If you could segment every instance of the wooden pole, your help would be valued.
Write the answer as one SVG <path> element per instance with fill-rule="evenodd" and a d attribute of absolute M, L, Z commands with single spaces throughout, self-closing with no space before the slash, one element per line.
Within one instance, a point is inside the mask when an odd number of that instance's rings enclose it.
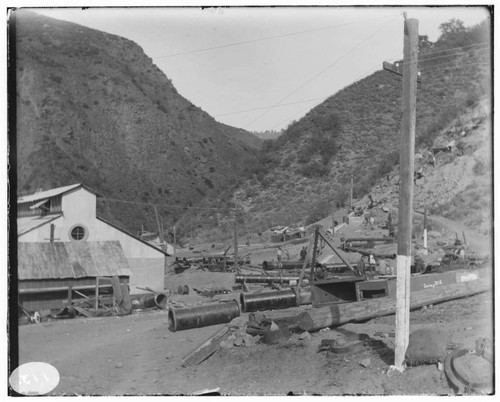
<path fill-rule="evenodd" d="M 238 242 L 237 223 L 238 212 L 236 209 L 234 212 L 234 263 L 235 271 L 238 272 Z"/>
<path fill-rule="evenodd" d="M 400 183 L 398 235 L 396 300 L 396 318 L 395 361 L 394 366 L 400 371 L 404 371 L 404 362 L 406 350 L 409 342 L 410 289 L 411 259 L 412 222 L 413 206 L 413 185 L 415 140 L 416 104 L 418 45 L 418 19 L 405 19 L 404 26 L 404 56 L 403 79 L 402 110 L 400 164 Z"/>
<path fill-rule="evenodd" d="M 175 256 L 176 250 L 176 227 L 174 224 L 173 229 L 174 239 L 173 246 L 173 250 Z"/>
<path fill-rule="evenodd" d="M 332 238 L 334 237 L 335 231 L 335 220 L 334 218 L 335 208 L 332 204 Z"/>
<path fill-rule="evenodd" d="M 99 277 L 96 277 L 96 281 L 95 296 L 95 309 L 97 312 L 98 308 L 99 290 Z"/>
<path fill-rule="evenodd" d="M 156 205 L 154 205 L 155 215 L 157 224 L 159 240 L 161 243 L 163 235 L 160 224 L 160 222 Z"/>
<path fill-rule="evenodd" d="M 351 180 L 350 197 L 350 207 L 352 207 L 353 203 L 353 175 L 351 175 Z"/>
<path fill-rule="evenodd" d="M 424 240 L 423 238 L 424 245 L 424 249 L 427 250 L 427 210 L 425 207 L 424 212 L 424 221 L 423 225 L 424 225 L 423 232 Z"/>

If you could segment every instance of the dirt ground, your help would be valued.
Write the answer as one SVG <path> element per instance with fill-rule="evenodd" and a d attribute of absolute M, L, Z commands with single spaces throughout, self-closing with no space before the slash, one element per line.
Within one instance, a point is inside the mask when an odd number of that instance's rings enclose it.
<path fill-rule="evenodd" d="M 309 341 L 301 344 L 286 342 L 276 345 L 258 343 L 254 346 L 222 349 L 196 367 L 182 368 L 182 357 L 221 328 L 225 324 L 170 333 L 166 311 L 152 310 L 122 317 L 79 318 L 22 325 L 19 332 L 20 363 L 39 361 L 49 363 L 58 369 L 62 380 L 50 395 L 181 395 L 192 394 L 205 389 L 218 389 L 222 395 L 286 395 L 290 393 L 301 395 L 398 395 L 402 394 L 453 395 L 454 390 L 436 364 L 407 368 L 406 372 L 394 374 L 388 370 L 394 359 L 394 338 L 384 335 L 394 332 L 395 316 L 382 317 L 362 323 L 351 323 L 327 331 L 312 333 Z M 475 296 L 434 305 L 411 313 L 410 331 L 428 327 L 440 328 L 448 334 L 450 342 L 462 344 L 465 348 L 474 348 L 476 340 L 481 336 L 493 340 L 493 295 L 489 292 Z M 350 353 L 338 354 L 318 350 L 322 339 L 361 333 L 365 340 L 362 347 Z"/>
<path fill-rule="evenodd" d="M 361 323 L 350 323 L 337 328 L 311 333 L 311 337 L 301 342 L 284 341 L 274 346 L 259 342 L 252 346 L 222 348 L 209 358 L 197 366 L 186 368 L 182 367 L 182 358 L 226 324 L 174 332 L 169 331 L 167 311 L 148 310 L 121 317 L 78 318 L 21 325 L 19 329 L 19 364 L 34 361 L 50 363 L 59 371 L 62 380 L 50 395 L 191 395 L 203 390 L 216 390 L 223 395 L 371 395 L 453 395 L 455 391 L 448 381 L 444 372 L 435 364 L 407 368 L 402 374 L 388 369 L 394 361 L 394 344 L 395 316 L 380 317 Z M 486 338 L 493 342 L 493 292 L 481 294 L 426 307 L 411 313 L 410 332 L 422 328 L 439 328 L 447 334 L 449 343 L 461 344 L 464 348 L 474 348 L 477 338 Z M 192 268 L 181 274 L 169 274 L 167 283 L 173 292 L 180 285 L 187 284 L 191 287 L 221 287 L 231 289 L 234 284 L 234 273 L 211 273 Z M 318 350 L 322 339 L 334 339 L 340 337 L 351 337 L 363 339 L 362 345 L 354 351 L 341 354 Z M 276 251 L 275 247 L 253 245 L 252 264 L 275 259 Z M 173 295 L 171 299 L 190 306 L 208 300 L 192 291 L 190 295 Z M 377 236 L 383 234 L 369 228 L 346 228 L 341 231 L 346 236 Z M 449 242 L 454 240 L 455 228 L 451 228 L 447 234 L 443 229 L 440 236 L 431 242 L 431 248 L 439 241 Z M 291 259 L 295 260 L 302 246 L 308 243 L 286 244 Z M 331 253 L 325 248 L 319 259 L 330 260 Z M 239 299 L 239 292 L 221 296 L 225 299 Z M 240 320 L 247 321 L 248 315 L 243 313 Z M 468 238 L 480 239 L 470 232 Z M 436 257 L 439 253 L 435 250 L 430 257 Z M 339 240 L 337 235 L 334 241 L 337 246 Z"/>

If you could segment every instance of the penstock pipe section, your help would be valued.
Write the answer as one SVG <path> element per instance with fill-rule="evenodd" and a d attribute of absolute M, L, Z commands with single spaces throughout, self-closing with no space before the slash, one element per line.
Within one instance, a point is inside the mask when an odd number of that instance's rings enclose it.
<path fill-rule="evenodd" d="M 235 274 L 235 283 L 276 283 L 280 284 L 287 283 L 294 281 L 298 281 L 299 276 L 272 275 L 271 275 L 253 275 Z"/>
<path fill-rule="evenodd" d="M 276 261 L 263 261 L 262 265 L 262 269 L 267 271 L 276 270 L 287 270 L 302 269 L 303 266 L 303 262 L 299 261 L 283 261 L 280 266 L 278 262 Z"/>
<path fill-rule="evenodd" d="M 250 312 L 270 310 L 278 309 L 282 309 L 304 304 L 311 304 L 311 293 L 309 288 L 300 289 L 300 297 L 297 297 L 296 289 L 291 289 L 276 291 L 250 294 L 240 293 L 240 304 L 243 312 Z"/>
<path fill-rule="evenodd" d="M 178 309 L 172 308 L 169 310 L 168 317 L 169 329 L 174 332 L 176 331 L 213 325 L 229 322 L 240 315 L 240 309 L 237 300 L 230 300 L 232 301 L 216 304 L 210 304 L 186 308 L 182 308 Z"/>

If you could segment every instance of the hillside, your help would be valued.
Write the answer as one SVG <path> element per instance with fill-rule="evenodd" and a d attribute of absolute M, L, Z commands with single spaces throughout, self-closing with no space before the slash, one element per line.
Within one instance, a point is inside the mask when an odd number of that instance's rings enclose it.
<path fill-rule="evenodd" d="M 154 208 L 145 203 L 191 206 L 213 204 L 212 200 L 236 183 L 247 165 L 255 161 L 255 153 L 262 141 L 246 131 L 218 123 L 212 117 L 180 95 L 165 74 L 157 68 L 139 46 L 129 40 L 74 24 L 56 20 L 18 9 L 11 24 L 15 29 L 16 56 L 17 134 L 17 185 L 19 193 L 82 182 L 104 196 L 98 200 L 98 214 L 136 233 L 143 225 L 146 230 L 157 230 Z M 183 216 L 185 208 L 158 207 L 160 219 L 168 227 Z"/>
<path fill-rule="evenodd" d="M 380 70 L 340 91 L 312 110 L 303 118 L 291 124 L 277 140 L 265 141 L 259 164 L 254 167 L 252 179 L 248 180 L 235 195 L 235 202 L 244 209 L 247 226 L 252 230 L 261 231 L 274 225 L 309 224 L 348 204 L 352 174 L 354 185 L 354 199 L 361 200 L 372 191 L 372 187 L 398 174 L 401 107 L 401 77 L 386 71 Z M 416 152 L 424 152 L 430 148 L 446 145 L 452 138 L 457 141 L 459 152 L 442 157 L 449 170 L 426 177 L 432 185 L 422 193 L 416 193 L 416 204 L 420 207 L 426 204 L 435 211 L 468 218 L 468 209 L 492 204 L 481 202 L 477 198 L 491 197 L 491 128 L 488 124 L 491 118 L 491 60 L 488 25 L 486 21 L 478 26 L 466 29 L 459 21 L 453 20 L 441 26 L 442 34 L 436 43 L 429 42 L 425 36 L 420 36 L 419 70 L 422 76 L 417 93 Z M 465 198 L 468 205 L 458 206 Z M 472 180 L 479 175 L 483 180 Z"/>

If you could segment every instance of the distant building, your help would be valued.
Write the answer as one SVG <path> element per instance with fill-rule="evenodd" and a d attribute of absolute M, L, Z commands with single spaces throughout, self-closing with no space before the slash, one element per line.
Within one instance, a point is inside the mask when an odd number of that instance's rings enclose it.
<path fill-rule="evenodd" d="M 105 248 L 106 242 L 118 241 L 125 258 L 130 270 L 129 285 L 131 294 L 144 293 L 139 287 L 149 287 L 156 290 L 164 290 L 165 267 L 170 254 L 162 249 L 151 244 L 100 218 L 96 214 L 96 192 L 81 184 L 65 186 L 24 196 L 18 198 L 18 243 L 55 243 L 101 243 L 103 252 L 111 248 Z M 32 253 L 36 252 L 36 248 L 27 248 L 23 246 L 18 248 L 18 259 L 23 262 L 27 257 L 20 254 L 27 252 Z M 100 257 L 103 264 L 107 264 L 108 255 L 97 256 L 93 255 L 91 259 L 98 265 Z M 93 254 L 99 253 L 99 245 L 92 245 Z M 49 249 L 42 247 L 38 247 L 39 252 L 44 253 Z M 38 267 L 33 265 L 32 270 L 37 271 Z M 42 264 L 41 269 L 50 269 Z M 98 271 L 106 269 L 102 267 L 98 267 Z M 34 265 L 38 260 L 32 259 Z"/>

